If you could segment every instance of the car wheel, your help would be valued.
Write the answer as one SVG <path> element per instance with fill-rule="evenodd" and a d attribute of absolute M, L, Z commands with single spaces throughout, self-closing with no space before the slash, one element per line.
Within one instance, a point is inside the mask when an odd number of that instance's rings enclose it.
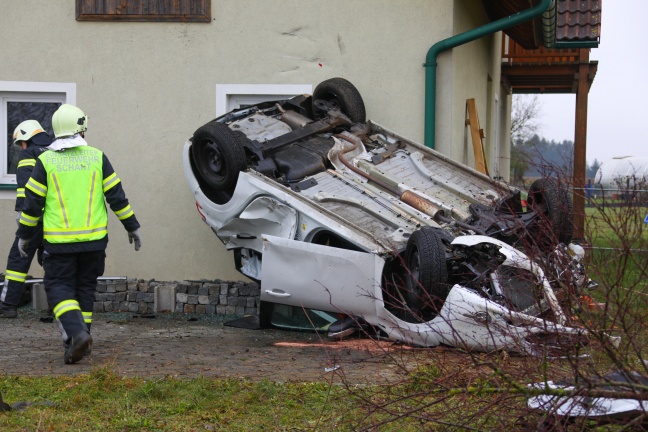
<path fill-rule="evenodd" d="M 232 131 L 224 124 L 216 122 L 210 122 L 201 127 L 194 132 L 192 142 L 192 158 L 198 174 L 206 186 L 214 192 L 231 196 L 235 188 L 239 173 L 247 168 L 243 139 Z"/>
<path fill-rule="evenodd" d="M 573 202 L 566 189 L 560 187 L 558 182 L 549 178 L 535 180 L 528 191 L 527 205 L 538 214 L 537 228 L 533 234 L 536 238 L 536 242 L 547 251 L 552 249 L 556 243 L 561 242 L 567 244 L 571 241 L 574 229 L 573 220 Z"/>
<path fill-rule="evenodd" d="M 314 103 L 318 100 L 325 100 L 341 110 L 349 119 L 355 123 L 364 123 L 366 120 L 366 114 L 364 102 L 357 88 L 347 80 L 342 78 L 331 78 L 320 83 L 315 89 L 313 93 L 313 99 Z M 313 111 L 318 112 L 315 106 Z"/>
<path fill-rule="evenodd" d="M 448 294 L 448 277 L 444 245 L 441 238 L 434 227 L 425 227 L 420 230 L 414 232 L 408 241 L 405 253 L 405 262 L 407 274 L 405 281 L 405 289 L 401 291 L 406 305 L 408 314 L 414 319 L 420 321 L 427 321 L 435 317 Z"/>

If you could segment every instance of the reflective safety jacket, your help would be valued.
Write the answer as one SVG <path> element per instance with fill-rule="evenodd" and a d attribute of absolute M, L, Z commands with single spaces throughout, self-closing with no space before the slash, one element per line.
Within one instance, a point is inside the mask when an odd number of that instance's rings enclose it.
<path fill-rule="evenodd" d="M 19 153 L 16 174 L 17 189 L 15 207 L 15 211 L 20 211 L 22 210 L 25 197 L 25 186 L 32 173 L 32 170 L 36 163 L 36 159 L 46 150 L 46 145 L 43 146 L 28 142 L 28 147 Z M 44 133 L 42 135 L 47 136 Z"/>
<path fill-rule="evenodd" d="M 47 150 L 38 157 L 31 176 L 25 187 L 26 199 L 20 219 L 20 226 L 16 235 L 21 238 L 26 238 L 42 214 L 45 250 L 50 253 L 80 252 L 105 249 L 107 244 L 108 220 L 104 198 L 129 233 L 140 226 L 131 208 L 118 178 L 106 156 L 98 149 L 85 145 L 59 150 Z"/>

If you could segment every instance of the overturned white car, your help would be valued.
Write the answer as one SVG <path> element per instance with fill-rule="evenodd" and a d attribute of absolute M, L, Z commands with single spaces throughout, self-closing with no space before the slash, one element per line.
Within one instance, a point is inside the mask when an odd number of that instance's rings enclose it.
<path fill-rule="evenodd" d="M 365 107 L 356 87 L 342 78 L 333 78 L 318 85 L 312 94 L 237 109 L 198 128 L 184 146 L 184 172 L 202 218 L 234 254 L 236 269 L 261 284 L 261 300 L 348 315 L 388 338 L 422 346 L 445 344 L 471 349 L 488 350 L 504 348 L 529 353 L 536 352 L 540 341 L 577 340 L 583 331 L 571 325 L 563 306 L 588 284 L 581 264 L 582 248 L 570 244 L 573 229 L 571 199 L 551 178 L 534 182 L 527 197 L 528 208 L 522 208 L 520 192 L 365 119 Z"/>

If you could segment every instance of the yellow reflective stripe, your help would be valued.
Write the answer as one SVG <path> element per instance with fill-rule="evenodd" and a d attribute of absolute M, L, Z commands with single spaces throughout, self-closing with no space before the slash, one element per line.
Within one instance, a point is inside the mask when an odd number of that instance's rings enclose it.
<path fill-rule="evenodd" d="M 24 187 L 22 188 L 17 188 L 16 193 L 16 197 L 19 198 L 25 198 L 25 189 Z"/>
<path fill-rule="evenodd" d="M 62 192 L 61 188 L 60 188 L 58 179 L 56 174 L 52 173 L 51 175 L 55 189 L 57 193 L 57 197 L 59 202 L 59 207 L 61 211 L 61 215 L 64 222 L 66 228 L 69 228 L 69 223 L 66 210 Z"/>
<path fill-rule="evenodd" d="M 24 159 L 20 161 L 19 161 L 17 165 L 17 168 L 19 168 L 27 166 L 35 166 L 36 160 L 34 159 Z"/>
<path fill-rule="evenodd" d="M 78 301 L 74 300 L 64 300 L 58 304 L 52 309 L 56 319 L 59 319 L 60 316 L 67 312 L 74 310 L 81 310 Z"/>
<path fill-rule="evenodd" d="M 40 196 L 45 197 L 47 192 L 47 186 L 44 185 L 36 181 L 32 178 L 30 178 L 26 184 L 26 188 L 30 190 L 36 194 Z"/>
<path fill-rule="evenodd" d="M 31 216 L 23 212 L 21 212 L 19 222 L 24 225 L 31 227 L 36 226 L 38 222 L 39 218 Z"/>
<path fill-rule="evenodd" d="M 94 190 L 97 172 L 93 172 L 92 174 L 92 178 L 91 182 L 89 186 L 89 198 L 88 202 L 87 219 L 86 226 L 90 226 L 92 214 L 93 198 L 94 194 Z"/>
<path fill-rule="evenodd" d="M 5 278 L 11 280 L 22 283 L 24 283 L 26 279 L 27 275 L 26 273 L 23 273 L 7 269 L 6 272 Z"/>
<path fill-rule="evenodd" d="M 105 179 L 103 181 L 103 192 L 105 193 L 110 189 L 120 182 L 120 180 L 116 175 L 116 173 L 113 173 Z"/>
<path fill-rule="evenodd" d="M 115 212 L 115 214 L 118 218 L 119 220 L 123 220 L 133 215 L 134 213 L 131 209 L 131 208 L 130 204 L 124 208 L 120 210 Z"/>
<path fill-rule="evenodd" d="M 86 324 L 92 323 L 92 312 L 82 312 L 83 317 Z"/>
<path fill-rule="evenodd" d="M 62 231 L 58 231 L 44 230 L 44 237 L 69 238 L 87 236 L 93 235 L 99 233 L 103 231 L 107 231 L 107 226 L 101 226 L 88 229 Z"/>

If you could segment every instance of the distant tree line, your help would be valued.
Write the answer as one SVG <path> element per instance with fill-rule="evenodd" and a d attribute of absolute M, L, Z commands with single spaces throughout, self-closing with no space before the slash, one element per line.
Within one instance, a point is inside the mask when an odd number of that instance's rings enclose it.
<path fill-rule="evenodd" d="M 574 146 L 573 141 L 565 140 L 561 142 L 550 141 L 535 134 L 528 139 L 519 139 L 515 141 L 511 151 L 511 169 L 513 184 L 524 184 L 524 178 L 558 175 L 572 177 Z M 594 178 L 600 166 L 600 162 L 595 158 L 592 164 L 586 163 L 586 178 Z"/>
<path fill-rule="evenodd" d="M 530 177 L 551 176 L 572 177 L 574 145 L 573 141 L 565 140 L 561 142 L 549 141 L 539 136 L 538 132 L 540 128 L 538 121 L 541 116 L 542 104 L 537 94 L 529 95 L 514 95 L 512 103 L 511 134 L 512 147 L 511 152 L 511 179 L 514 184 L 524 185 L 524 179 Z M 595 158 L 592 164 L 586 163 L 586 177 L 593 180 L 601 164 Z"/>

